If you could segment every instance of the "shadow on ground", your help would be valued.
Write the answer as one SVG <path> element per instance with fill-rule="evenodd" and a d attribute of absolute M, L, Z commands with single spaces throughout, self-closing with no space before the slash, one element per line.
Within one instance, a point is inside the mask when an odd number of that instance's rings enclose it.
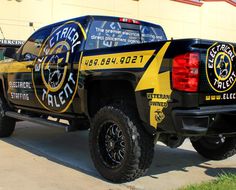
<path fill-rule="evenodd" d="M 47 159 L 70 168 L 80 171 L 98 178 L 103 179 L 98 173 L 94 167 L 90 157 L 88 142 L 88 131 L 80 131 L 71 133 L 67 133 L 61 128 L 46 127 L 39 125 L 26 122 L 19 122 L 15 132 L 11 138 L 4 139 L 4 141 L 34 154 L 47 158 Z M 205 174 L 214 177 L 222 173 L 228 173 L 226 172 L 236 173 L 236 168 L 215 168 L 203 158 L 197 154 L 194 150 L 181 148 L 177 149 L 171 149 L 163 145 L 155 145 L 155 153 L 152 165 L 146 175 L 154 178 L 158 178 L 158 175 L 173 171 L 181 171 L 188 172 L 188 168 L 192 166 L 199 167 L 206 169 Z"/>

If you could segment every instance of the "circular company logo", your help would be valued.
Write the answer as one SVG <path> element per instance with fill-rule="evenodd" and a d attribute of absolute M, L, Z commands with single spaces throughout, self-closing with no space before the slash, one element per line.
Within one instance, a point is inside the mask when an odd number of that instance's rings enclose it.
<path fill-rule="evenodd" d="M 34 63 L 34 69 L 32 70 L 33 78 L 33 83 L 35 91 L 35 94 L 38 100 L 43 107 L 51 111 L 58 112 L 65 112 L 69 107 L 75 95 L 78 84 L 78 78 L 79 74 L 78 69 L 79 65 L 78 63 L 74 63 L 75 53 L 81 43 L 82 38 L 84 38 L 85 34 L 83 29 L 79 23 L 75 22 L 68 22 L 54 30 L 51 34 L 46 40 L 42 46 L 38 57 Z"/>
<path fill-rule="evenodd" d="M 206 72 L 208 80 L 209 83 L 213 90 L 217 92 L 225 92 L 231 89 L 235 83 L 236 81 L 236 67 L 235 60 L 236 62 L 235 54 L 233 46 L 225 44 L 222 44 L 216 43 L 208 49 L 206 61 Z"/>

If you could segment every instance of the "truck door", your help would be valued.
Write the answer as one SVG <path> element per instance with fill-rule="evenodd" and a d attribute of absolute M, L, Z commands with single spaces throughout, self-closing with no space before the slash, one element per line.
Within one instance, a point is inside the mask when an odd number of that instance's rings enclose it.
<path fill-rule="evenodd" d="M 7 80 L 8 93 L 8 98 L 10 102 L 16 105 L 20 105 L 30 107 L 37 107 L 37 101 L 35 98 L 33 86 L 32 81 L 31 70 L 33 70 L 29 67 L 32 66 L 33 61 L 35 60 L 40 51 L 41 47 L 47 36 L 49 36 L 51 32 L 51 28 L 46 28 L 39 30 L 32 35 L 19 50 L 19 60 L 17 61 L 9 62 L 8 64 L 7 71 L 8 69 Z"/>
<path fill-rule="evenodd" d="M 54 112 L 61 113 L 67 111 L 71 104 L 75 96 L 77 89 L 78 85 L 79 69 L 78 71 L 80 56 L 80 49 L 83 38 L 85 38 L 85 33 L 81 25 L 77 22 L 73 21 L 69 21 L 53 29 L 52 33 L 51 33 L 43 44 L 38 55 L 37 59 L 33 62 L 32 78 L 33 86 L 35 93 L 35 95 L 42 108 Z"/>

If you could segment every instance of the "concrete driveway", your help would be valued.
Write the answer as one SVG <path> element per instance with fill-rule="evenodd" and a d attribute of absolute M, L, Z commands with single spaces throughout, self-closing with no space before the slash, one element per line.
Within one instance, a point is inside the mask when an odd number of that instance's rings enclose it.
<path fill-rule="evenodd" d="M 161 144 L 157 144 L 155 148 L 155 156 L 151 167 L 147 175 L 133 182 L 122 184 L 112 184 L 102 178 L 97 172 L 92 163 L 89 152 L 88 143 L 88 131 L 80 131 L 72 133 L 65 133 L 63 128 L 58 128 L 47 127 L 27 122 L 19 122 L 15 132 L 11 138 L 4 139 L 0 140 L 0 190 L 42 190 L 85 190 L 89 189 L 96 190 L 154 190 L 159 189 L 164 190 L 175 189 L 184 185 L 190 184 L 212 179 L 220 174 L 224 172 L 232 172 L 236 173 L 236 156 L 223 161 L 209 161 L 201 157 L 193 150 L 189 141 L 186 141 L 179 149 L 171 149 Z"/>

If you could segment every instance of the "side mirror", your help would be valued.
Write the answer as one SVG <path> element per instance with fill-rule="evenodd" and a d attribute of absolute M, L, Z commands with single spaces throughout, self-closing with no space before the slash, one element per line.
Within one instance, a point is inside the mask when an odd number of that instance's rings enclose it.
<path fill-rule="evenodd" d="M 3 54 L 5 57 L 11 58 L 15 59 L 16 51 L 16 49 L 12 47 L 7 47 L 9 48 L 6 48 Z"/>

